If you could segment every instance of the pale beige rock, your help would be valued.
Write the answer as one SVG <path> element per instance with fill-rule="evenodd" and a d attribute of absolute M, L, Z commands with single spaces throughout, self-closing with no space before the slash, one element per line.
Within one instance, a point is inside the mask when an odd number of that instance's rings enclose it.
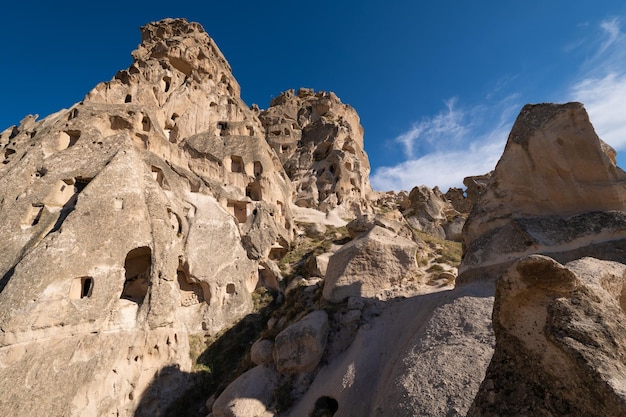
<path fill-rule="evenodd" d="M 267 143 L 261 122 L 239 97 L 239 89 L 222 54 L 198 23 L 168 19 L 142 27 L 142 43 L 133 54 L 134 63 L 109 82 L 98 84 L 82 102 L 39 121 L 31 116 L 0 134 L 4 163 L 0 165 L 0 329 L 0 345 L 6 354 L 1 360 L 0 379 L 6 381 L 0 393 L 0 415 L 14 415 L 18 403 L 22 415 L 142 416 L 156 415 L 190 383 L 189 335 L 224 330 L 252 310 L 251 294 L 259 280 L 259 261 L 268 264 L 274 245 L 287 246 L 292 234 L 291 187 L 279 160 Z M 258 230 L 268 225 L 268 233 Z"/>
<path fill-rule="evenodd" d="M 626 202 L 626 175 L 611 159 L 612 154 L 597 136 L 582 105 L 578 103 L 528 105 L 523 108 L 511 132 L 505 150 L 464 227 L 464 259 L 459 269 L 461 282 L 480 276 L 496 277 L 512 262 L 518 258 L 534 253 L 549 254 L 559 260 L 566 261 L 587 255 L 616 260 L 621 258 L 620 249 L 626 236 L 623 210 Z"/>
<path fill-rule="evenodd" d="M 288 327 L 277 335 L 275 339 L 274 350 L 273 354 L 276 367 L 279 372 L 284 375 L 291 375 L 313 371 L 317 366 L 324 352 L 326 346 L 329 329 L 328 316 L 326 312 L 322 310 L 315 310 L 307 315 L 299 321 Z"/>
<path fill-rule="evenodd" d="M 275 415 L 271 409 L 273 398 L 272 394 L 278 385 L 280 375 L 273 368 L 262 366 L 258 366 L 246 372 L 240 376 L 224 390 L 220 396 L 215 400 L 212 410 L 214 417 L 271 417 Z"/>
<path fill-rule="evenodd" d="M 420 186 L 412 189 L 407 198 L 401 204 L 402 213 L 412 227 L 418 230 L 443 239 L 458 240 L 460 236 L 461 229 L 465 220 L 465 216 L 458 212 L 446 198 L 437 188 L 431 189 L 425 186 Z"/>
<path fill-rule="evenodd" d="M 368 200 L 372 191 L 369 181 L 369 162 L 363 147 L 363 131 L 356 111 L 351 107 L 342 103 L 334 93 L 320 92 L 316 93 L 308 89 L 300 89 L 295 95 L 294 90 L 288 90 L 272 100 L 268 109 L 259 114 L 267 133 L 267 140 L 277 153 L 294 185 L 296 194 L 294 201 L 296 205 L 308 208 L 314 208 L 326 212 L 336 207 L 340 208 L 342 218 L 348 218 L 369 210 Z"/>
<path fill-rule="evenodd" d="M 336 355 L 327 357 L 328 364 L 321 368 L 305 393 L 286 414 L 290 417 L 309 416 L 316 408 L 316 404 L 321 398 L 328 397 L 338 402 L 334 417 L 362 416 L 367 417 L 394 416 L 465 416 L 480 385 L 492 354 L 494 341 L 491 320 L 493 301 L 493 286 L 476 283 L 451 290 L 383 302 L 350 297 L 348 304 L 360 305 L 363 311 L 348 310 L 339 320 L 351 321 L 360 316 L 360 324 L 353 341 Z"/>
<path fill-rule="evenodd" d="M 327 269 L 323 294 L 326 299 L 335 302 L 339 302 L 350 296 L 377 297 L 382 295 L 385 289 L 400 285 L 402 281 L 414 281 L 417 269 L 416 256 L 418 245 L 413 242 L 379 226 L 374 226 L 367 234 L 346 244 L 331 257 Z"/>
<path fill-rule="evenodd" d="M 549 257 L 533 255 L 513 264 L 498 283 L 494 311 L 494 327 L 496 334 L 496 350 L 485 379 L 468 416 L 524 416 L 529 415 L 552 416 L 626 416 L 626 317 L 623 293 L 626 286 L 626 265 L 589 258 L 578 259 L 563 266 Z"/>

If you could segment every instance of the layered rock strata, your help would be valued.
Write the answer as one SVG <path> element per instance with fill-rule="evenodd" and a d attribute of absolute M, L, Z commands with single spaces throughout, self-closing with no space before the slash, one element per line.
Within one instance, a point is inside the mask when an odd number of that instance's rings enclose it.
<path fill-rule="evenodd" d="M 544 253 L 564 262 L 586 255 L 624 262 L 621 250 L 626 236 L 623 211 L 626 203 L 626 174 L 615 163 L 615 152 L 597 136 L 581 103 L 568 103 L 563 105 L 553 104 L 528 105 L 523 108 L 514 125 L 503 154 L 474 207 L 464 227 L 464 258 L 459 270 L 461 281 L 478 277 L 494 277 L 502 273 L 510 263 L 521 257 L 534 253 Z"/>

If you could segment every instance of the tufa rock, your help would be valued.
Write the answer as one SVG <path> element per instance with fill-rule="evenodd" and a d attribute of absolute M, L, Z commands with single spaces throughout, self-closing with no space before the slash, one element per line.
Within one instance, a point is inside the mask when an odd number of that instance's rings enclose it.
<path fill-rule="evenodd" d="M 312 372 L 317 366 L 324 352 L 326 346 L 329 329 L 328 314 L 322 310 L 315 310 L 297 322 L 291 325 L 277 335 L 275 339 L 273 355 L 276 368 L 280 373 L 287 376 L 302 373 Z"/>
<path fill-rule="evenodd" d="M 224 58 L 212 40 L 198 24 L 179 19 L 168 19 L 142 27 L 142 43 L 133 54 L 134 62 L 109 82 L 98 84 L 82 102 L 38 121 L 32 116 L 0 134 L 4 163 L 0 165 L 0 254 L 0 344 L 4 352 L 0 361 L 0 380 L 5 381 L 0 398 L 0 415 L 14 415 L 17 406 L 24 415 L 157 415 L 190 384 L 189 336 L 196 333 L 216 333 L 236 322 L 252 310 L 251 293 L 259 281 L 259 262 L 268 261 L 273 245 L 291 241 L 291 186 L 278 158 L 265 140 L 265 130 L 257 116 L 240 100 L 238 87 Z M 271 239 L 259 237 L 266 225 Z M 263 216 L 259 222 L 254 215 L 257 205 Z"/>
<path fill-rule="evenodd" d="M 294 202 L 298 206 L 317 209 L 326 212 L 337 207 L 341 208 L 342 217 L 348 218 L 370 210 L 368 201 L 372 192 L 369 182 L 369 162 L 363 147 L 363 131 L 356 111 L 351 107 L 342 103 L 334 93 L 318 92 L 308 89 L 300 89 L 295 95 L 293 90 L 288 90 L 271 101 L 270 107 L 259 115 L 266 130 L 267 140 L 278 155 L 295 188 Z"/>
<path fill-rule="evenodd" d="M 348 243 L 331 256 L 327 269 L 323 293 L 324 298 L 333 302 L 339 302 L 350 296 L 375 297 L 382 297 L 385 289 L 400 285 L 403 282 L 411 282 L 416 278 L 417 268 L 416 256 L 418 247 L 416 243 L 379 226 L 375 226 L 364 235 Z"/>
<path fill-rule="evenodd" d="M 272 410 L 273 394 L 274 390 L 278 387 L 280 375 L 272 368 L 261 366 L 256 366 L 240 376 L 227 387 L 214 402 L 212 412 L 214 417 L 271 417 L 275 415 Z"/>
<path fill-rule="evenodd" d="M 626 416 L 626 296 L 626 265 L 589 258 L 584 258 L 562 265 L 547 256 L 532 255 L 513 264 L 498 282 L 493 318 L 496 340 L 496 349 L 485 378 L 468 416 L 523 416 L 530 415 L 553 416 Z"/>
<path fill-rule="evenodd" d="M 614 153 L 596 135 L 581 103 L 568 103 L 563 105 L 551 104 L 528 105 L 523 108 L 514 125 L 503 154 L 474 207 L 464 227 L 464 259 L 459 269 L 461 282 L 481 277 L 495 277 L 516 259 L 534 253 L 545 253 L 563 262 L 587 255 L 612 260 L 623 260 L 619 247 L 624 246 L 625 230 L 623 207 L 626 202 L 626 173 L 616 166 L 612 157 Z"/>

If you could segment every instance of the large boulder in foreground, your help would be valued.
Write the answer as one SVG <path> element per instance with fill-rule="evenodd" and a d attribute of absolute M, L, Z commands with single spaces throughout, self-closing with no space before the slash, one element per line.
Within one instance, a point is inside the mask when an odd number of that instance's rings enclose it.
<path fill-rule="evenodd" d="M 317 366 L 325 350 L 329 331 L 329 321 L 327 313 L 323 310 L 317 310 L 310 313 L 302 319 L 288 327 L 276 336 L 275 341 L 273 355 L 277 370 L 284 375 L 291 375 L 313 371 Z"/>
<path fill-rule="evenodd" d="M 496 350 L 483 383 L 468 416 L 494 417 L 499 416 L 626 416 L 626 265 L 589 258 L 584 258 L 562 265 L 547 256 L 533 255 L 514 263 L 498 282 L 493 317 L 493 324 L 496 336 Z"/>
<path fill-rule="evenodd" d="M 383 295 L 384 290 L 401 284 L 402 281 L 410 281 L 416 277 L 417 267 L 416 255 L 418 247 L 416 243 L 379 226 L 374 226 L 368 233 L 348 243 L 333 255 L 330 259 L 326 274 L 323 292 L 324 298 L 334 302 L 339 302 L 350 296 L 374 297 Z"/>
<path fill-rule="evenodd" d="M 464 227 L 464 258 L 459 270 L 459 283 L 479 277 L 497 277 L 517 258 L 534 253 L 549 254 L 562 263 L 587 254 L 621 262 L 624 257 L 614 247 L 623 245 L 622 241 L 626 236 L 623 211 L 626 203 L 626 174 L 615 164 L 615 151 L 597 136 L 582 104 L 578 103 L 526 105 L 521 111 L 513 127 L 503 154 L 474 207 Z"/>

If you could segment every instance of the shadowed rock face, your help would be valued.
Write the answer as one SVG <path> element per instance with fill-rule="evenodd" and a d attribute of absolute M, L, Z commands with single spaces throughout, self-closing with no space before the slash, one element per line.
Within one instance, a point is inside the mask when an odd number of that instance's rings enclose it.
<path fill-rule="evenodd" d="M 259 262 L 267 262 L 273 244 L 291 240 L 290 185 L 278 159 L 264 139 L 264 127 L 239 97 L 239 89 L 223 56 L 199 24 L 169 19 L 142 27 L 142 43 L 133 53 L 134 63 L 111 81 L 97 85 L 82 102 L 39 121 L 31 116 L 0 134 L 0 146 L 4 160 L 0 167 L 0 288 L 0 378 L 2 382 L 0 415 L 14 415 L 19 404 L 20 415 L 131 415 L 141 400 L 145 406 L 137 415 L 156 415 L 188 383 L 184 372 L 190 369 L 188 334 L 220 331 L 243 317 L 253 307 L 250 295 L 257 283 Z M 142 398 L 142 393 L 161 369 L 178 369 L 156 398 Z M 259 223 L 269 232 L 258 237 Z"/>
<path fill-rule="evenodd" d="M 623 264 L 584 258 L 562 265 L 546 256 L 534 255 L 514 263 L 498 282 L 493 317 L 493 323 L 496 336 L 496 349 L 484 381 L 468 416 L 621 416 L 626 415 L 626 317 L 625 311 L 626 268 Z"/>
<path fill-rule="evenodd" d="M 351 217 L 369 210 L 368 200 L 372 191 L 369 181 L 369 162 L 363 147 L 363 131 L 356 111 L 351 107 L 342 103 L 334 93 L 318 92 L 308 89 L 300 89 L 295 95 L 293 89 L 283 93 L 272 101 L 269 108 L 261 113 L 260 117 L 267 132 L 267 139 L 280 158 L 288 175 L 294 184 L 296 195 L 293 201 L 299 206 L 318 209 L 325 212 L 337 207 L 341 208 L 341 214 L 345 217 Z"/>
<path fill-rule="evenodd" d="M 580 257 L 581 248 L 610 241 L 618 241 L 626 237 L 620 221 L 626 200 L 626 173 L 615 165 L 615 152 L 597 137 L 581 103 L 568 103 L 563 105 L 553 104 L 526 105 L 520 113 L 511 132 L 504 152 L 475 205 L 464 227 L 464 258 L 459 270 L 461 282 L 479 276 L 496 276 L 517 258 L 533 253 L 553 253 L 567 261 L 568 252 L 575 250 Z M 602 216 L 613 216 L 618 227 L 597 225 L 598 212 L 603 212 Z M 604 259 L 616 260 L 614 251 L 607 251 Z M 539 222 L 543 223 L 541 228 L 534 226 Z"/>

